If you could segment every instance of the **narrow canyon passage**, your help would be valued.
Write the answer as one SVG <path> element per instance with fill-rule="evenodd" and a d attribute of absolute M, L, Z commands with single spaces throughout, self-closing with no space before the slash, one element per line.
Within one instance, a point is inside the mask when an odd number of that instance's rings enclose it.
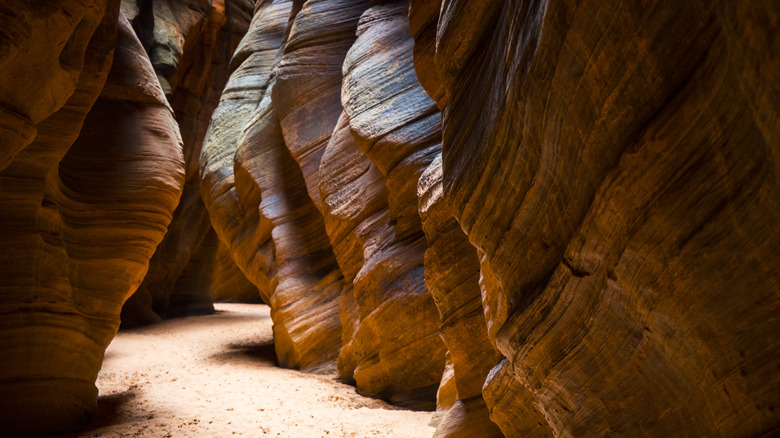
<path fill-rule="evenodd" d="M 90 425 L 75 436 L 93 437 L 172 436 L 368 437 L 430 437 L 435 429 L 429 426 L 432 414 L 401 409 L 378 400 L 358 396 L 354 387 L 335 381 L 333 375 L 314 375 L 277 367 L 274 362 L 271 321 L 268 306 L 248 304 L 217 304 L 215 315 L 170 320 L 144 328 L 120 331 L 108 348 L 96 384 L 100 391 L 98 413 Z"/>
<path fill-rule="evenodd" d="M 0 437 L 251 437 L 612 438 L 780 437 L 780 58 L 780 1 L 402 0 L 0 0 Z"/>

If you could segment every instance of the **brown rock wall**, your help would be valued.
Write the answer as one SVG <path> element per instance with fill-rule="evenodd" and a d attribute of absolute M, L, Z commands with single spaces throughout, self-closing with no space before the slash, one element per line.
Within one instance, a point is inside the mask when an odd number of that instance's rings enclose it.
<path fill-rule="evenodd" d="M 287 1 L 259 4 L 247 33 L 239 45 L 231 61 L 231 74 L 220 100 L 220 104 L 214 112 L 201 154 L 200 184 L 202 197 L 208 211 L 211 222 L 219 238 L 230 250 L 237 264 L 251 282 L 257 286 L 266 303 L 272 292 L 269 277 L 269 264 L 272 259 L 272 251 L 267 244 L 270 239 L 271 225 L 261 224 L 257 207 L 260 202 L 259 192 L 249 190 L 240 196 L 236 194 L 236 181 L 241 179 L 243 175 L 234 173 L 234 159 L 242 133 L 266 91 L 277 52 L 282 43 L 292 3 Z"/>
<path fill-rule="evenodd" d="M 357 32 L 358 38 L 348 53 L 343 68 L 342 102 L 356 146 L 383 176 L 386 193 L 387 213 L 371 232 L 371 248 L 364 250 L 364 263 L 353 281 L 359 319 L 350 349 L 342 350 L 341 364 L 355 364 L 353 376 L 361 394 L 385 398 L 395 403 L 418 408 L 433 408 L 436 392 L 444 367 L 445 350 L 440 338 L 435 306 L 424 282 L 423 261 L 426 245 L 417 210 L 417 179 L 439 151 L 439 115 L 434 103 L 421 88 L 414 73 L 412 55 L 413 42 L 407 23 L 407 2 L 397 2 L 370 8 L 361 17 Z"/>
<path fill-rule="evenodd" d="M 212 313 L 212 272 L 220 268 L 214 264 L 216 246 L 205 240 L 211 227 L 208 215 L 200 195 L 199 180 L 200 157 L 202 145 L 209 121 L 227 81 L 231 56 L 248 27 L 254 4 L 248 0 L 235 0 L 208 2 L 174 2 L 163 0 L 149 1 L 124 0 L 122 9 L 132 17 L 133 26 L 151 57 L 154 69 L 166 92 L 182 134 L 186 167 L 186 181 L 183 194 L 168 232 L 152 258 L 149 270 L 140 288 L 126 304 L 122 314 L 123 326 L 130 326 L 159 321 L 160 316 Z M 221 288 L 221 294 L 229 294 L 230 288 Z M 229 259 L 222 259 L 221 263 L 227 263 Z"/>
<path fill-rule="evenodd" d="M 770 369 L 778 362 L 776 336 L 780 329 L 773 317 L 778 304 L 777 246 L 778 198 L 775 131 L 777 111 L 771 100 L 778 68 L 769 51 L 777 41 L 777 8 L 766 3 L 742 7 L 706 1 L 663 5 L 614 3 L 505 1 L 486 4 L 445 0 L 439 12 L 434 59 L 437 77 L 445 90 L 443 117 L 444 196 L 472 244 L 480 250 L 484 308 L 490 338 L 508 360 L 490 374 L 483 392 L 494 420 L 511 437 L 536 426 L 519 418 L 543 418 L 542 427 L 556 436 L 660 436 L 752 436 L 776 430 L 779 419 L 770 400 L 778 394 L 778 383 Z M 521 399 L 540 415 L 516 415 Z M 530 393 L 506 390 L 515 385 Z"/>
<path fill-rule="evenodd" d="M 502 358 L 488 340 L 486 324 L 481 301 L 479 258 L 445 202 L 442 184 L 443 175 L 440 154 L 421 175 L 418 184 L 419 209 L 428 246 L 425 256 L 425 282 L 435 301 L 441 321 L 441 334 L 450 356 L 456 399 L 438 425 L 436 436 L 504 436 L 497 426 L 490 421 L 488 409 L 482 396 L 482 388 L 487 374 Z"/>
<path fill-rule="evenodd" d="M 124 17 L 120 17 L 117 37 L 118 3 L 90 6 L 91 12 L 102 11 L 102 21 L 77 57 L 83 64 L 74 93 L 60 109 L 38 124 L 35 140 L 15 156 L 0 175 L 2 238 L 2 333 L 3 364 L 0 370 L 3 429 L 10 433 L 32 434 L 78 426 L 94 412 L 97 393 L 94 382 L 102 361 L 103 352 L 118 328 L 120 307 L 140 283 L 156 246 L 162 239 L 182 190 L 184 169 L 178 128 L 141 46 Z M 74 13 L 70 4 L 38 10 L 45 17 Z"/>
<path fill-rule="evenodd" d="M 304 3 L 291 26 L 289 39 L 284 45 L 284 53 L 276 72 L 276 82 L 272 96 L 273 106 L 279 120 L 285 143 L 301 169 L 306 182 L 308 193 L 317 208 L 321 210 L 321 201 L 318 183 L 320 160 L 342 110 L 341 99 L 342 65 L 347 52 L 356 39 L 355 33 L 360 16 L 369 6 L 367 0 L 309 0 Z"/>
<path fill-rule="evenodd" d="M 207 242 L 211 245 L 217 246 L 215 257 L 215 265 L 212 273 L 210 291 L 212 295 L 213 301 L 252 303 L 261 303 L 262 299 L 256 286 L 250 282 L 236 264 L 230 251 L 224 243 L 220 242 L 213 228 L 207 237 Z"/>
<path fill-rule="evenodd" d="M 77 0 L 64 2 L 44 1 L 34 4 L 21 0 L 9 0 L 0 5 L 0 23 L 4 29 L 0 41 L 0 75 L 4 80 L 0 90 L 0 142 L 3 146 L 0 156 L 0 171 L 9 166 L 16 155 L 33 141 L 37 133 L 36 125 L 60 109 L 76 91 L 85 65 L 88 46 L 106 13 L 106 1 Z M 37 56 L 29 56 L 32 52 Z"/>
<path fill-rule="evenodd" d="M 377 251 L 375 243 L 387 226 L 387 195 L 383 177 L 376 167 L 360 152 L 350 131 L 348 116 L 343 111 L 322 157 L 319 172 L 321 176 L 319 183 L 325 227 L 334 252 L 347 284 L 354 287 L 345 287 L 341 297 L 339 314 L 342 325 L 342 345 L 339 357 L 338 369 L 341 379 L 354 383 L 354 373 L 357 363 L 352 341 L 360 323 L 360 314 L 354 288 L 360 288 L 362 283 L 354 284 L 364 265 L 375 266 L 377 263 L 367 263 Z"/>
<path fill-rule="evenodd" d="M 333 366 L 340 346 L 340 324 L 338 316 L 338 300 L 343 287 L 343 278 L 331 250 L 320 213 L 308 194 L 304 177 L 285 143 L 271 99 L 276 77 L 276 68 L 282 58 L 285 38 L 290 37 L 288 25 L 296 16 L 288 17 L 294 6 L 288 2 L 276 2 L 261 6 L 234 60 L 241 63 L 232 76 L 220 107 L 215 114 L 203 154 L 207 206 L 212 214 L 212 222 L 220 237 L 231 249 L 240 267 L 259 288 L 264 300 L 271 306 L 277 355 L 280 365 L 318 372 Z M 236 84 L 236 93 L 231 93 L 231 84 Z"/>

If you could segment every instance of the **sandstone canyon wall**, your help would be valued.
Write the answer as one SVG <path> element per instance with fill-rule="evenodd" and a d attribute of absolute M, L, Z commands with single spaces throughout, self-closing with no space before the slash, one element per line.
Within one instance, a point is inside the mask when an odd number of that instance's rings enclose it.
<path fill-rule="evenodd" d="M 118 328 L 121 305 L 142 281 L 154 249 L 162 239 L 182 191 L 184 169 L 179 130 L 142 47 L 125 18 L 119 15 L 119 2 L 51 2 L 33 7 L 21 2 L 1 6 L 4 32 L 2 41 L 3 91 L 2 95 L 4 164 L 0 177 L 0 209 L 2 317 L 0 321 L 0 349 L 4 358 L 0 370 L 0 409 L 4 431 L 11 434 L 21 431 L 31 434 L 77 426 L 95 409 L 97 390 L 94 383 L 106 347 Z"/>
<path fill-rule="evenodd" d="M 230 58 L 247 29 L 254 5 L 248 0 L 198 1 L 124 0 L 122 6 L 149 56 L 158 79 L 174 111 L 182 136 L 186 169 L 184 190 L 168 232 L 152 258 L 149 270 L 140 287 L 124 306 L 122 314 L 122 327 L 157 322 L 161 317 L 212 313 L 212 299 L 251 299 L 258 296 L 255 288 L 244 279 L 229 257 L 215 258 L 218 241 L 213 235 L 208 215 L 200 196 L 199 181 L 200 151 L 208 124 L 228 77 Z M 225 282 L 234 277 L 237 282 Z"/>
<path fill-rule="evenodd" d="M 77 424 L 95 405 L 94 381 L 104 349 L 118 327 L 121 303 L 138 288 L 122 314 L 124 321 L 148 322 L 179 313 L 208 311 L 212 299 L 259 294 L 271 309 L 279 365 L 337 375 L 364 394 L 416 409 L 436 409 L 436 436 L 771 436 L 780 432 L 780 319 L 780 134 L 780 8 L 772 1 L 611 2 L 565 1 L 364 0 L 122 1 L 130 21 L 118 16 L 118 4 L 83 0 L 32 8 L 18 1 L 0 5 L 0 187 L 1 289 L 0 352 L 25 360 L 3 362 L 0 389 L 4 421 L 27 427 L 40 409 L 53 413 L 43 429 Z M 35 85 L 21 79 L 38 70 L 46 71 Z M 55 353 L 71 367 L 47 360 Z"/>
<path fill-rule="evenodd" d="M 419 26 L 419 63 L 424 83 L 443 109 L 443 183 L 446 202 L 480 254 L 483 302 L 489 337 L 506 359 L 490 373 L 483 391 L 493 419 L 507 435 L 530 434 L 565 436 L 753 436 L 777 433 L 778 351 L 780 279 L 777 114 L 776 87 L 779 7 L 773 2 L 740 3 L 707 1 L 635 4 L 616 2 L 511 1 L 487 3 L 422 1 L 417 3 Z M 518 417 L 523 402 L 530 413 Z"/>
<path fill-rule="evenodd" d="M 212 122 L 203 150 L 202 192 L 217 234 L 233 252 L 240 267 L 257 286 L 272 310 L 277 355 L 282 365 L 311 370 L 331 368 L 339 355 L 338 369 L 343 379 L 356 382 L 359 392 L 414 407 L 432 407 L 444 364 L 444 348 L 439 336 L 434 304 L 424 285 L 423 264 L 425 241 L 417 214 L 416 181 L 438 149 L 438 112 L 416 82 L 411 63 L 412 40 L 406 22 L 406 2 L 370 8 L 367 1 L 260 2 L 251 28 L 233 59 L 235 68 Z M 354 166 L 372 166 L 369 156 L 380 163 L 372 183 L 379 191 L 373 200 L 333 194 L 351 181 L 330 182 L 325 180 L 352 174 Z M 358 131 L 378 115 L 370 110 L 379 101 L 387 113 L 404 115 L 374 130 Z M 360 217 L 339 216 L 340 201 L 373 205 Z M 354 63 L 350 87 L 342 86 L 342 65 Z M 379 80 L 388 85 L 381 96 L 366 93 Z M 342 154 L 352 155 L 357 162 L 343 161 Z M 347 93 L 364 94 L 364 98 L 346 98 Z M 355 205 L 351 211 L 360 215 L 363 208 Z M 404 107 L 417 99 L 419 108 Z M 342 250 L 341 239 L 352 240 Z M 329 155 L 331 148 L 346 150 Z M 362 225 L 361 235 L 352 231 Z M 362 222 L 372 214 L 371 224 Z M 332 156 L 325 169 L 325 156 Z M 359 125 L 348 122 L 352 115 Z"/>

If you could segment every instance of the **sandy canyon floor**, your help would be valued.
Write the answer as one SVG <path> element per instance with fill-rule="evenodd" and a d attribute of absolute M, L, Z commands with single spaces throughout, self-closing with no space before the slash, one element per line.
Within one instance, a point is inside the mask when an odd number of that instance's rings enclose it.
<path fill-rule="evenodd" d="M 85 437 L 226 437 L 230 436 L 315 437 L 431 437 L 435 429 L 429 426 L 432 413 L 403 410 L 383 402 L 358 395 L 354 387 L 337 382 L 334 375 L 312 375 L 277 367 L 274 362 L 271 322 L 267 305 L 218 304 L 216 315 L 169 320 L 154 326 L 120 332 L 107 349 L 103 366 L 97 380 L 100 393 L 98 414 L 89 426 L 74 436 Z"/>

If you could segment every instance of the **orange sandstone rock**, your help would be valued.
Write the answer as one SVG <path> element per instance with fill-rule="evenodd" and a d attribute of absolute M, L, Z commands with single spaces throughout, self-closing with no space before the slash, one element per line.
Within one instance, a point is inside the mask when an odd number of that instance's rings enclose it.
<path fill-rule="evenodd" d="M 361 225 L 371 228 L 361 232 L 371 236 L 364 242 L 364 263 L 353 281 L 359 320 L 354 323 L 355 330 L 350 348 L 342 351 L 342 374 L 348 374 L 354 364 L 353 377 L 360 393 L 387 399 L 394 403 L 417 408 L 434 408 L 435 396 L 445 364 L 445 349 L 440 337 L 436 308 L 424 282 L 423 261 L 426 245 L 417 209 L 417 179 L 439 151 L 440 128 L 438 109 L 416 80 L 412 63 L 412 41 L 406 18 L 407 3 L 400 2 L 371 7 L 361 17 L 355 43 L 347 54 L 343 70 L 342 101 L 357 148 L 378 170 L 383 180 L 385 217 L 377 217 L 378 223 Z M 355 208 L 361 204 L 338 202 L 332 208 Z M 357 172 L 346 168 L 344 172 Z M 365 167 L 357 161 L 354 165 Z"/>
<path fill-rule="evenodd" d="M 343 278 L 332 253 L 321 216 L 307 192 L 304 177 L 286 145 L 271 100 L 276 68 L 282 56 L 288 20 L 293 4 L 278 1 L 260 5 L 250 29 L 234 57 L 234 71 L 213 118 L 203 151 L 202 192 L 215 229 L 220 238 L 230 249 L 239 266 L 258 289 L 271 308 L 276 352 L 281 365 L 311 371 L 319 371 L 333 367 L 339 349 L 341 328 L 338 316 L 338 300 L 343 288 Z"/>
<path fill-rule="evenodd" d="M 445 199 L 472 244 L 480 251 L 484 308 L 490 339 L 507 359 L 489 374 L 483 393 L 494 419 L 508 436 L 526 433 L 560 436 L 756 436 L 776 433 L 780 420 L 775 404 L 780 390 L 777 310 L 780 303 L 780 248 L 777 128 L 777 75 L 778 7 L 769 1 L 736 6 L 714 1 L 632 5 L 619 2 L 483 2 L 441 1 L 434 50 L 435 76 L 443 86 L 443 182 Z"/>
<path fill-rule="evenodd" d="M 488 409 L 482 396 L 482 387 L 489 372 L 503 357 L 495 351 L 488 339 L 485 318 L 483 313 L 479 280 L 479 259 L 475 248 L 469 244 L 467 237 L 455 220 L 445 201 L 442 184 L 441 156 L 439 154 L 418 180 L 419 210 L 428 245 L 425 257 L 425 278 L 426 284 L 434 299 L 441 319 L 441 334 L 449 353 L 456 398 L 437 426 L 437 437 L 454 436 L 504 436 L 497 426 L 490 421 Z"/>
<path fill-rule="evenodd" d="M 212 271 L 221 268 L 215 265 L 216 240 L 205 241 L 211 228 L 209 218 L 200 196 L 199 177 L 201 147 L 209 121 L 228 78 L 231 56 L 248 27 L 253 5 L 249 0 L 230 0 L 209 4 L 202 2 L 171 2 L 159 0 L 145 3 L 132 0 L 126 0 L 123 5 L 152 60 L 152 64 L 172 106 L 182 134 L 186 169 L 186 181 L 183 194 L 168 232 L 152 258 L 148 272 L 137 292 L 128 300 L 122 313 L 123 326 L 133 326 L 158 321 L 163 316 L 200 314 L 213 312 L 212 299 Z M 229 288 L 222 286 L 220 294 L 229 294 Z M 222 266 L 231 260 L 222 258 Z M 238 269 L 227 267 L 235 274 Z"/>
<path fill-rule="evenodd" d="M 35 141 L 15 155 L 12 161 L 0 174 L 0 231 L 4 245 L 0 253 L 2 304 L 0 350 L 5 358 L 0 369 L 0 408 L 5 431 L 32 434 L 79 426 L 94 411 L 97 393 L 94 383 L 105 349 L 118 328 L 121 305 L 140 283 L 156 246 L 162 239 L 182 190 L 184 170 L 179 131 L 143 50 L 125 18 L 120 16 L 117 39 L 117 2 L 107 5 L 79 5 L 86 9 L 73 9 L 71 5 L 48 5 L 26 17 L 39 13 L 49 21 L 60 15 L 79 20 L 74 11 L 88 10 L 99 17 L 87 44 L 80 45 L 81 55 L 72 53 L 82 65 L 75 91 L 59 110 L 38 123 Z M 58 83 L 42 102 L 59 93 L 58 87 L 67 82 Z M 30 56 L 29 65 L 41 65 L 41 60 Z M 90 28 L 90 18 L 84 18 L 82 27 Z M 39 89 L 45 95 L 47 84 L 44 80 Z M 37 104 L 31 95 L 30 105 Z M 61 56 L 60 62 L 71 62 Z"/>

